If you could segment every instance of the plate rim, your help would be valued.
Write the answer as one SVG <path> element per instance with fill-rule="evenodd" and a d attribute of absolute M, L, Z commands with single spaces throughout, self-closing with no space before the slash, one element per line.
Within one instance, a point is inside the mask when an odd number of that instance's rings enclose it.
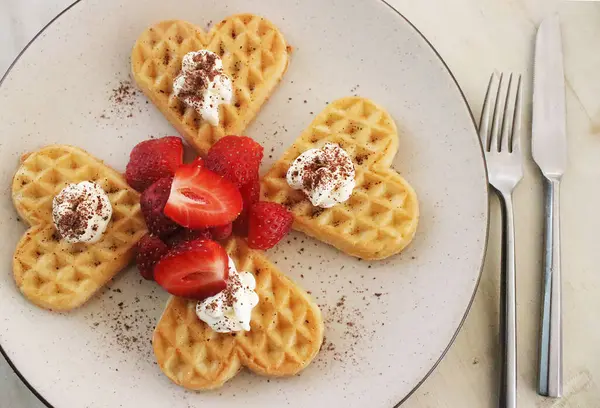
<path fill-rule="evenodd" d="M 465 322 L 471 308 L 480 283 L 483 271 L 489 238 L 490 222 L 490 205 L 488 200 L 486 206 L 485 219 L 486 217 L 485 230 L 485 238 L 479 270 L 474 289 L 465 311 L 457 327 L 448 344 L 434 363 L 424 376 L 393 408 L 397 408 L 409 398 L 425 381 L 429 377 L 446 355 L 450 348 L 454 343 Z M 467 99 L 459 83 L 448 65 L 438 51 L 422 32 L 403 14 L 395 8 L 386 0 L 377 0 L 380 1 L 405 22 L 416 32 L 429 47 L 440 61 L 451 78 L 459 93 L 466 107 L 472 122 L 474 128 L 477 134 L 477 123 Z M 0 79 L 0 88 L 10 73 L 17 62 L 38 37 L 59 18 L 77 4 L 84 0 L 75 0 L 53 18 L 36 33 L 17 55 Z M 10 359 L 0 343 L 0 353 L 13 371 L 26 387 L 36 396 L 38 400 L 48 408 L 59 408 L 50 404 L 26 379 Z M 487 168 L 480 138 L 476 137 L 479 146 L 480 157 L 484 164 L 484 175 L 486 183 L 486 196 L 490 197 L 490 189 Z"/>

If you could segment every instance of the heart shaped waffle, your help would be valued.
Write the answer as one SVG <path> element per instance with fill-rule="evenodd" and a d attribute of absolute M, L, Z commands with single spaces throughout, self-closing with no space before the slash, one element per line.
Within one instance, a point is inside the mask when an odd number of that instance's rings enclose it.
<path fill-rule="evenodd" d="M 308 366 L 320 349 L 323 339 L 323 322 L 320 310 L 307 293 L 285 276 L 259 252 L 248 248 L 243 239 L 231 238 L 224 247 L 235 263 L 238 270 L 251 272 L 256 280 L 256 291 L 259 297 L 259 304 L 252 310 L 251 331 L 238 333 L 234 335 L 215 332 L 197 317 L 195 312 L 196 302 L 174 297 L 170 299 L 154 333 L 153 340 L 154 351 L 161 370 L 175 383 L 189 389 L 200 390 L 217 388 L 236 374 L 243 365 L 256 373 L 268 376 L 292 376 Z"/>
<path fill-rule="evenodd" d="M 13 259 L 13 272 L 16 283 L 23 294 L 34 304 L 51 310 L 64 311 L 74 309 L 85 302 L 131 261 L 137 241 L 147 232 L 140 209 L 139 194 L 131 188 L 120 174 L 86 152 L 78 148 L 62 145 L 52 145 L 32 153 L 24 158 L 13 179 L 12 188 L 13 203 L 20 217 L 31 227 L 17 244 Z M 59 239 L 52 221 L 52 200 L 68 183 L 77 183 L 85 180 L 95 182 L 107 192 L 113 209 L 111 221 L 99 242 L 91 244 L 83 243 L 71 244 Z"/>
<path fill-rule="evenodd" d="M 331 245 L 350 255 L 365 259 L 382 259 L 402 251 L 413 239 L 418 224 L 419 212 L 417 196 L 410 184 L 390 167 L 398 147 L 398 136 L 395 123 L 386 111 L 368 99 L 357 97 L 346 97 L 329 104 L 313 121 L 294 143 L 272 167 L 261 181 L 261 194 L 264 200 L 280 203 L 288 207 L 294 214 L 294 228 Z M 309 149 L 323 146 L 327 142 L 337 143 L 348 153 L 354 162 L 356 173 L 356 186 L 351 197 L 345 202 L 328 209 L 314 207 L 302 191 L 293 189 L 287 184 L 286 174 L 290 165 L 300 154 Z"/>
<path fill-rule="evenodd" d="M 200 28 L 187 22 L 179 20 L 162 21 L 152 26 L 142 33 L 133 48 L 131 59 L 133 76 L 141 89 L 185 139 L 201 154 L 206 154 L 211 145 L 226 134 L 242 134 L 247 125 L 251 122 L 283 76 L 288 64 L 288 49 L 283 35 L 274 25 L 264 18 L 250 14 L 239 14 L 227 18 L 217 24 L 207 33 Z M 182 58 L 186 53 L 206 49 L 216 53 L 222 58 L 224 72 L 232 79 L 234 94 L 234 98 L 231 105 L 220 105 L 220 126 L 214 127 L 202 120 L 196 111 L 186 105 L 174 95 L 172 87 L 173 81 L 180 71 Z"/>

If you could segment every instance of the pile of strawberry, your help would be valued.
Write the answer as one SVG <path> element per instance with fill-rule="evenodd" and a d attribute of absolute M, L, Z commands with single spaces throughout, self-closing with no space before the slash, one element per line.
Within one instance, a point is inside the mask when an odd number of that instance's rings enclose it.
<path fill-rule="evenodd" d="M 126 170 L 126 181 L 141 194 L 141 208 L 149 233 L 142 238 L 138 244 L 136 261 L 141 274 L 145 279 L 154 280 L 173 295 L 202 300 L 225 289 L 229 271 L 227 253 L 217 242 L 229 238 L 232 233 L 247 238 L 249 247 L 256 249 L 270 249 L 290 231 L 293 216 L 287 209 L 279 204 L 259 201 L 260 189 L 258 172 L 263 155 L 263 147 L 250 138 L 243 136 L 226 136 L 213 145 L 205 158 L 199 157 L 190 163 L 183 163 L 183 144 L 179 137 L 169 136 L 163 138 L 144 141 L 133 148 Z"/>

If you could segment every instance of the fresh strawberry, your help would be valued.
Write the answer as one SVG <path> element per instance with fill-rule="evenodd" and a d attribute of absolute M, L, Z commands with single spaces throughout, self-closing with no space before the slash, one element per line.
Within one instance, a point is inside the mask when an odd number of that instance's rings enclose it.
<path fill-rule="evenodd" d="M 208 229 L 197 230 L 193 230 L 185 228 L 180 228 L 178 231 L 166 238 L 165 242 L 169 248 L 173 248 L 178 245 L 182 243 L 191 241 L 199 239 L 212 239 L 212 236 Z"/>
<path fill-rule="evenodd" d="M 211 235 L 214 240 L 224 240 L 230 237 L 232 233 L 232 224 L 230 223 L 225 225 L 213 227 L 209 229 Z"/>
<path fill-rule="evenodd" d="M 258 202 L 251 207 L 250 211 L 249 220 L 248 243 L 251 248 L 258 249 L 267 249 L 271 248 L 281 240 L 290 230 L 293 222 L 293 216 L 285 207 L 277 203 L 265 202 Z"/>
<path fill-rule="evenodd" d="M 148 234 L 146 234 L 137 244 L 136 262 L 140 273 L 143 278 L 149 280 L 154 280 L 154 268 L 157 262 L 168 252 L 168 248 L 158 237 Z"/>
<path fill-rule="evenodd" d="M 156 282 L 172 295 L 198 300 L 202 300 L 218 293 L 226 288 L 229 273 L 227 252 L 215 241 L 201 239 L 180 244 L 168 252 L 156 265 L 154 275 Z"/>
<path fill-rule="evenodd" d="M 231 181 L 239 187 L 252 181 L 257 177 L 260 164 L 263 157 L 263 150 L 262 146 L 249 137 L 243 136 L 225 136 L 215 143 L 210 149 L 205 161 L 206 168 L 219 174 Z"/>
<path fill-rule="evenodd" d="M 164 237 L 176 231 L 179 226 L 173 221 L 164 215 L 163 211 L 169 197 L 170 192 L 173 179 L 172 177 L 165 177 L 155 182 L 142 193 L 140 200 L 141 210 L 148 228 L 149 232 L 160 237 Z"/>
<path fill-rule="evenodd" d="M 147 140 L 140 143 L 133 148 L 130 154 L 130 159 L 127 165 L 125 174 L 127 181 L 131 187 L 140 192 L 143 192 L 148 187 L 156 181 L 167 176 L 173 176 L 174 172 L 183 162 L 183 145 L 181 139 L 175 136 L 169 136 L 158 139 Z"/>
<path fill-rule="evenodd" d="M 179 166 L 175 174 L 169 197 L 164 209 L 164 214 L 182 226 L 193 229 L 201 229 L 228 224 L 237 218 L 242 208 L 242 197 L 235 185 L 219 175 L 209 170 L 200 168 L 193 164 Z"/>
<path fill-rule="evenodd" d="M 239 216 L 233 223 L 233 228 L 236 233 L 241 236 L 247 236 L 248 232 L 248 216 L 249 210 L 253 205 L 259 201 L 260 193 L 260 183 L 257 175 L 256 179 L 244 185 L 239 189 L 243 200 L 243 209 Z"/>
<path fill-rule="evenodd" d="M 254 180 L 244 185 L 240 189 L 240 193 L 241 193 L 244 205 L 244 209 L 248 210 L 251 206 L 259 201 L 260 195 L 260 183 L 257 175 Z"/>
<path fill-rule="evenodd" d="M 204 160 L 201 156 L 197 156 L 191 163 L 191 164 L 195 165 L 199 168 L 201 169 L 205 167 Z"/>
<path fill-rule="evenodd" d="M 248 219 L 248 215 L 247 211 L 243 211 L 240 215 L 232 224 L 232 229 L 235 234 L 242 237 L 247 237 L 248 233 L 248 228 L 249 224 Z"/>

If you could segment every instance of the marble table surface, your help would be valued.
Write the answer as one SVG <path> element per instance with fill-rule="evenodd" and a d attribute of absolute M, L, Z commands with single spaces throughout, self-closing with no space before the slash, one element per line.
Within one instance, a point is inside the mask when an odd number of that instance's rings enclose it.
<path fill-rule="evenodd" d="M 535 31 L 542 19 L 552 13 L 559 13 L 562 21 L 567 87 L 567 103 L 569 142 L 569 165 L 563 188 L 563 253 L 565 344 L 565 397 L 560 400 L 545 399 L 535 394 L 537 343 L 539 324 L 542 223 L 542 183 L 540 174 L 530 158 L 530 148 L 526 149 L 526 175 L 515 196 L 517 229 L 519 401 L 521 407 L 552 408 L 583 408 L 600 407 L 600 329 L 596 323 L 595 313 L 600 306 L 600 275 L 597 271 L 600 255 L 595 243 L 600 224 L 600 189 L 595 188 L 600 181 L 600 74 L 600 1 L 518 0 L 388 0 L 421 30 L 449 65 L 466 95 L 475 116 L 479 115 L 489 74 L 495 70 L 520 72 L 524 74 L 526 90 L 531 91 L 532 60 Z M 478 292 L 466 322 L 446 356 L 428 379 L 402 406 L 409 408 L 497 407 L 499 365 L 498 357 L 499 227 L 499 212 L 496 200 L 492 199 L 491 228 L 488 255 Z M 0 0 L 0 72 L 4 72 L 26 43 L 52 18 L 69 4 L 72 0 Z M 42 404 L 29 391 L 0 356 L 0 407 L 17 408 L 43 408 Z M 529 123 L 531 105 L 529 93 L 525 119 Z"/>

